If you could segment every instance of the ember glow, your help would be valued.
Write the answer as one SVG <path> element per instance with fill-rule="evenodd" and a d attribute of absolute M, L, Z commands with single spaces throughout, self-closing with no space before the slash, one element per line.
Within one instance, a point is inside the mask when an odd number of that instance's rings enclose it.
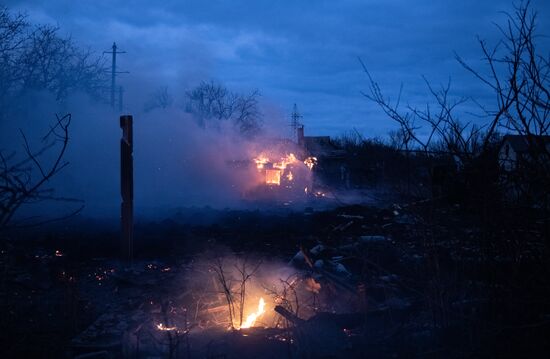
<path fill-rule="evenodd" d="M 293 179 L 293 175 L 291 171 L 289 171 L 286 177 L 289 181 L 292 181 Z"/>
<path fill-rule="evenodd" d="M 310 169 L 308 170 L 313 170 L 313 168 L 317 163 L 317 158 L 315 157 L 308 157 L 303 161 L 305 165 Z"/>
<path fill-rule="evenodd" d="M 262 298 L 260 298 L 258 305 L 257 311 L 253 313 L 249 314 L 245 322 L 242 324 L 241 329 L 244 328 L 249 328 L 253 327 L 257 319 L 265 313 L 265 300 Z"/>
<path fill-rule="evenodd" d="M 162 324 L 163 323 L 160 323 L 156 326 L 158 330 L 163 331 L 176 331 L 177 329 L 177 327 L 167 327 Z"/>

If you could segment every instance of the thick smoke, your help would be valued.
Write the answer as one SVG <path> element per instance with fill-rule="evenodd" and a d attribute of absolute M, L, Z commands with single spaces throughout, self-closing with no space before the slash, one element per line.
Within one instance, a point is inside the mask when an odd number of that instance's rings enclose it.
<path fill-rule="evenodd" d="M 55 190 L 55 196 L 80 200 L 85 204 L 84 216 L 118 218 L 120 202 L 120 139 L 119 116 L 124 113 L 134 115 L 134 174 L 135 210 L 137 215 L 150 216 L 168 212 L 178 207 L 209 206 L 220 208 L 242 206 L 243 194 L 261 181 L 253 167 L 242 166 L 242 162 L 249 161 L 256 155 L 258 145 L 264 143 L 266 137 L 279 137 L 287 129 L 285 115 L 267 99 L 261 97 L 259 107 L 263 120 L 263 131 L 259 138 L 252 139 L 244 136 L 228 121 L 220 121 L 219 125 L 203 128 L 197 125 L 196 119 L 185 110 L 186 93 L 203 81 L 211 80 L 212 62 L 208 51 L 200 51 L 204 45 L 184 42 L 172 53 L 169 60 L 153 51 L 147 51 L 138 37 L 127 35 L 122 30 L 120 48 L 128 52 L 119 58 L 119 70 L 130 70 L 130 74 L 117 76 L 117 86 L 124 86 L 124 98 L 122 110 L 114 109 L 104 102 L 92 99 L 86 94 L 73 92 L 61 100 L 46 90 L 36 90 L 30 85 L 13 95 L 8 106 L 0 111 L 0 149 L 4 155 L 16 152 L 19 160 L 25 157 L 21 133 L 25 134 L 32 149 L 36 152 L 46 144 L 41 139 L 55 122 L 55 115 L 72 114 L 69 147 L 64 159 L 70 164 L 45 185 Z M 24 216 L 42 214 L 54 216 L 70 212 L 80 206 L 81 202 L 49 201 L 25 206 L 18 214 Z M 168 89 L 172 101 L 164 110 L 147 108 L 152 96 L 160 87 Z M 55 146 L 39 158 L 45 168 L 55 158 Z M 236 88 L 220 80 L 220 84 L 232 92 L 249 93 L 253 88 Z M 187 61 L 173 62 L 178 57 L 184 57 Z M 110 65 L 110 58 L 105 54 L 106 65 Z M 109 87 L 102 94 L 108 97 Z M 77 47 L 88 45 L 74 42 Z M 57 36 L 64 36 L 63 31 L 58 31 Z M 194 56 L 182 56 L 191 52 Z M 95 39 L 103 45 L 103 40 Z"/>
<path fill-rule="evenodd" d="M 134 90 L 133 98 L 129 99 L 124 113 L 134 115 L 134 162 L 135 202 L 136 214 L 146 216 L 165 214 L 178 207 L 207 206 L 218 208 L 243 206 L 243 194 L 261 181 L 254 166 L 235 165 L 251 160 L 267 137 L 278 137 L 275 128 L 285 128 L 275 124 L 285 116 L 264 110 L 263 117 L 267 123 L 261 136 L 253 139 L 243 137 L 228 121 L 222 121 L 219 126 L 200 128 L 193 117 L 183 109 L 185 93 L 183 89 L 174 94 L 176 100 L 171 108 L 143 112 L 143 105 L 149 93 L 145 90 L 141 92 Z M 58 196 L 83 200 L 85 205 L 83 214 L 89 216 L 114 218 L 118 217 L 120 201 L 119 147 L 121 132 L 119 125 L 119 112 L 112 110 L 107 104 L 99 104 L 84 95 L 72 95 L 62 104 L 57 103 L 49 94 L 41 92 L 26 95 L 20 99 L 15 111 L 2 121 L 1 143 L 4 150 L 15 150 L 23 156 L 21 131 L 25 133 L 33 149 L 39 149 L 44 143 L 40 140 L 55 120 L 55 114 L 72 113 L 69 148 L 65 158 L 70 164 L 48 184 Z M 26 207 L 26 212 L 46 212 L 50 214 L 60 214 L 68 212 L 81 204 L 62 202 L 50 202 Z M 45 155 L 41 159 L 46 163 L 52 159 Z M 154 88 L 153 84 L 141 88 Z M 139 84 L 134 80 L 138 90 Z"/>

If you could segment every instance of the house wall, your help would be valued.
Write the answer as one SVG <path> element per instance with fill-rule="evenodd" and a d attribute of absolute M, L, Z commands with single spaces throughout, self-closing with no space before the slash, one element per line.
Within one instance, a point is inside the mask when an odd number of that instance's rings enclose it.
<path fill-rule="evenodd" d="M 512 171 L 516 168 L 517 164 L 518 156 L 511 145 L 507 140 L 501 147 L 498 157 L 499 163 L 503 170 L 508 172 Z"/>

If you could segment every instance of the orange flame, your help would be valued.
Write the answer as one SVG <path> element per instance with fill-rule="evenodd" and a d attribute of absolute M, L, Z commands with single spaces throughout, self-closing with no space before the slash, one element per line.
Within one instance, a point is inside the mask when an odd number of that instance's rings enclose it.
<path fill-rule="evenodd" d="M 281 173 L 281 171 L 277 169 L 267 169 L 265 173 L 266 175 L 266 184 L 273 184 L 280 185 Z"/>
<path fill-rule="evenodd" d="M 258 170 L 259 169 L 263 169 L 265 164 L 269 163 L 269 158 L 263 154 L 260 154 L 259 156 L 253 159 L 256 164 Z"/>
<path fill-rule="evenodd" d="M 244 328 L 251 328 L 255 323 L 258 318 L 265 313 L 265 302 L 263 298 L 260 298 L 258 305 L 257 311 L 253 313 L 249 314 L 245 322 L 242 324 L 241 329 Z"/>
<path fill-rule="evenodd" d="M 252 160 L 256 163 L 257 169 L 261 171 L 265 169 L 265 183 L 273 185 L 280 185 L 281 181 L 281 177 L 285 176 L 284 177 L 291 181 L 293 180 L 294 176 L 290 170 L 286 173 L 287 166 L 291 164 L 298 163 L 298 159 L 296 157 L 293 153 L 288 154 L 281 158 L 279 162 L 273 162 L 271 168 L 266 168 L 266 165 L 270 163 L 270 159 L 263 153 Z"/>
<path fill-rule="evenodd" d="M 277 162 L 273 164 L 273 167 L 276 168 L 283 170 L 285 170 L 287 166 L 287 165 L 295 163 L 298 161 L 294 154 L 292 153 L 289 154 L 282 158 L 280 162 Z"/>

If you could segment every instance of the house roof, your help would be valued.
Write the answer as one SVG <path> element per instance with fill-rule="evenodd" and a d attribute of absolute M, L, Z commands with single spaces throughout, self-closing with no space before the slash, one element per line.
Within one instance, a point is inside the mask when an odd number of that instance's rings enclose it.
<path fill-rule="evenodd" d="M 322 157 L 337 156 L 341 155 L 341 151 L 332 143 L 329 136 L 304 136 L 304 145 L 306 150 L 312 155 L 318 157 Z"/>
<path fill-rule="evenodd" d="M 529 145 L 528 136 L 522 135 L 506 135 L 505 134 L 503 144 L 508 142 L 516 153 L 524 153 L 529 151 Z M 536 141 L 541 141 L 540 143 L 548 146 L 550 143 L 550 136 L 530 136 Z"/>

